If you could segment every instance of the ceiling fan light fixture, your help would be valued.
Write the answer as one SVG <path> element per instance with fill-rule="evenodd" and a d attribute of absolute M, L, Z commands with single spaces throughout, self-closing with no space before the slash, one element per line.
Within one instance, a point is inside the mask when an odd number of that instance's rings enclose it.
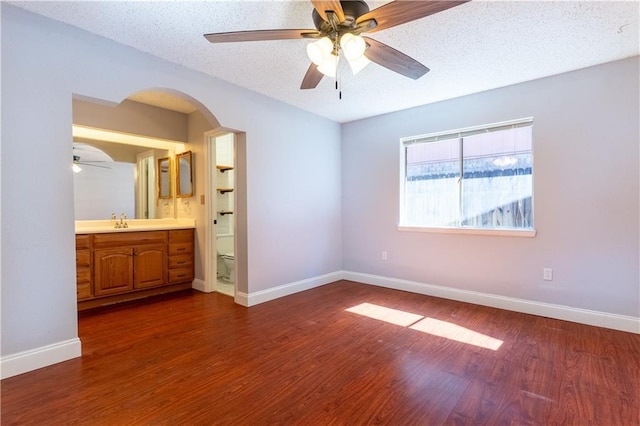
<path fill-rule="evenodd" d="M 72 169 L 74 173 L 78 173 L 82 171 L 82 169 L 79 165 L 74 163 L 72 167 Z"/>
<path fill-rule="evenodd" d="M 328 77 L 332 78 L 336 78 L 336 73 L 339 57 L 331 53 L 325 57 L 325 59 L 317 68 L 321 73 Z"/>
<path fill-rule="evenodd" d="M 343 51 L 345 56 L 349 61 L 358 59 L 363 56 L 366 49 L 366 43 L 363 37 L 347 32 L 341 37 L 340 42 L 340 46 Z"/>
<path fill-rule="evenodd" d="M 333 48 L 333 44 L 331 40 L 327 37 L 323 37 L 318 40 L 307 45 L 307 54 L 309 58 L 315 65 L 320 66 L 325 62 L 327 56 L 331 55 Z"/>
<path fill-rule="evenodd" d="M 351 59 L 347 58 L 347 62 L 348 62 L 352 71 L 353 75 L 357 74 L 363 69 L 371 62 L 366 56 L 362 55 L 359 58 L 355 59 Z"/>

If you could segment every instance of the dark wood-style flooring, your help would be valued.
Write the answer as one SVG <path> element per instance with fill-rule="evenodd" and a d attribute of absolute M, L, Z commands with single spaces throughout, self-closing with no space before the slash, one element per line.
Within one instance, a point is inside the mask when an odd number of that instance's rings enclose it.
<path fill-rule="evenodd" d="M 393 425 L 487 424 L 540 425 L 640 425 L 640 335 L 599 328 L 359 284 L 345 280 L 247 309 L 235 304 L 229 296 L 188 292 L 81 314 L 79 326 L 83 357 L 1 381 L 1 425 L 25 424 L 34 425 L 326 425 L 388 424 Z M 428 319 L 430 333 L 345 311 L 363 303 L 418 314 Z M 475 345 L 484 340 L 503 343 L 495 350 Z"/>

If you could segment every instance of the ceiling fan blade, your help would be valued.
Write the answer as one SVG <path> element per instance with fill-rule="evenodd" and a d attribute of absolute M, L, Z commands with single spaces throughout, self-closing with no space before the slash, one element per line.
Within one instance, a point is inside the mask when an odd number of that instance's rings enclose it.
<path fill-rule="evenodd" d="M 326 13 L 328 11 L 333 11 L 336 15 L 339 21 L 339 22 L 343 22 L 345 18 L 344 13 L 342 6 L 338 0 L 330 1 L 316 0 L 312 0 L 312 4 L 320 16 L 324 21 L 330 21 Z"/>
<path fill-rule="evenodd" d="M 365 52 L 365 56 L 370 60 L 380 65 L 393 71 L 415 80 L 427 73 L 430 69 L 419 62 L 403 53 L 383 43 L 368 37 L 363 37 L 367 43 L 368 47 Z"/>
<path fill-rule="evenodd" d="M 376 26 L 367 32 L 375 32 L 399 25 L 431 15 L 465 3 L 471 0 L 453 1 L 446 0 L 442 1 L 423 1 L 397 0 L 386 4 L 360 16 L 356 19 L 356 24 L 373 19 L 377 22 Z"/>
<path fill-rule="evenodd" d="M 209 42 L 214 43 L 236 42 L 255 41 L 281 40 L 288 39 L 315 38 L 320 37 L 320 32 L 314 29 L 278 29 L 274 30 L 257 30 L 241 31 L 217 33 L 205 34 L 204 36 Z"/>
<path fill-rule="evenodd" d="M 90 163 L 81 161 L 74 163 L 76 164 L 84 166 L 94 167 L 106 169 L 111 169 L 111 167 L 100 165 Z"/>
<path fill-rule="evenodd" d="M 302 81 L 300 89 L 312 89 L 316 87 L 319 83 L 323 77 L 323 75 L 317 68 L 315 64 L 311 63 Z"/>

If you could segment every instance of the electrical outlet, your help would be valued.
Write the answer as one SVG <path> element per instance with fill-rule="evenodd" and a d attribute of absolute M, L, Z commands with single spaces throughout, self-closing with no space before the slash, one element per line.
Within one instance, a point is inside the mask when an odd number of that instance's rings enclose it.
<path fill-rule="evenodd" d="M 553 279 L 553 270 L 550 268 L 544 268 L 543 271 L 543 279 L 547 281 L 552 281 Z"/>
<path fill-rule="evenodd" d="M 386 261 L 388 257 L 387 256 L 387 251 L 382 251 L 381 255 L 381 259 L 384 261 Z"/>

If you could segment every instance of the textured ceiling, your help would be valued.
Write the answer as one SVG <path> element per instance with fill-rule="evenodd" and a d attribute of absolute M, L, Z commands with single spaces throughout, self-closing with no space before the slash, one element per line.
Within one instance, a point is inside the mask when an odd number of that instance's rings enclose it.
<path fill-rule="evenodd" d="M 419 80 L 412 80 L 372 63 L 355 77 L 346 67 L 342 73 L 342 99 L 338 99 L 333 80 L 325 77 L 316 89 L 303 91 L 298 88 L 309 64 L 305 51 L 307 40 L 295 40 L 213 44 L 204 39 L 203 33 L 260 29 L 313 28 L 310 1 L 239 1 L 219 0 L 215 1 L 161 2 L 108 1 L 96 2 L 10 2 L 17 6 L 75 26 L 184 66 L 219 78 L 339 122 L 345 122 L 565 72 L 640 54 L 639 43 L 639 2 L 545 1 L 474 1 L 416 21 L 371 34 L 375 38 L 413 57 L 432 70 Z M 368 1 L 372 9 L 388 2 Z"/>

